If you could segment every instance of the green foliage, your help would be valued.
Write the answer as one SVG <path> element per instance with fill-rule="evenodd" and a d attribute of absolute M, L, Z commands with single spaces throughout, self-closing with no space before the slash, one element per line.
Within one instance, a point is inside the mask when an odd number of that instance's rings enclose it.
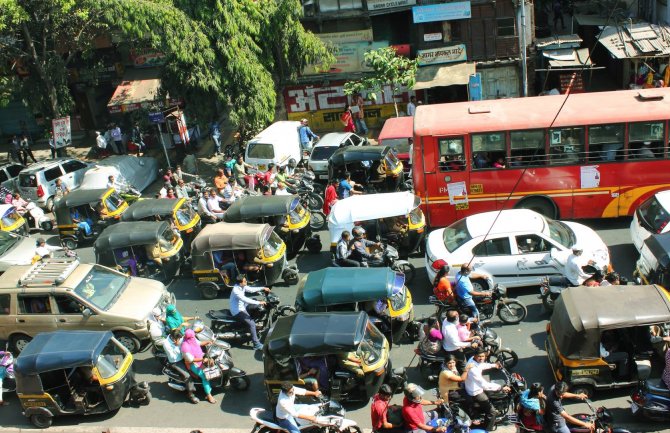
<path fill-rule="evenodd" d="M 364 90 L 369 90 L 373 92 L 380 92 L 384 85 L 390 84 L 394 93 L 398 92 L 403 87 L 414 87 L 418 65 L 416 60 L 411 60 L 405 57 L 397 55 L 395 49 L 391 47 L 385 47 L 379 49 L 366 52 L 364 56 L 366 64 L 371 67 L 373 71 L 360 80 L 346 82 L 344 86 L 344 93 L 348 95 L 359 93 Z M 397 103 L 395 104 L 396 116 L 398 115 Z"/>

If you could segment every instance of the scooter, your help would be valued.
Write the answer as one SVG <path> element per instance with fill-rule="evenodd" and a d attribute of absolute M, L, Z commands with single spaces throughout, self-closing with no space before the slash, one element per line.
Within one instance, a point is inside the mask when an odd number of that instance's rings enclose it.
<path fill-rule="evenodd" d="M 550 313 L 553 312 L 555 302 L 561 294 L 561 292 L 572 285 L 568 279 L 564 276 L 547 276 L 541 281 L 540 288 L 540 297 L 545 310 Z M 603 273 L 602 271 L 591 265 L 586 265 L 581 268 L 586 273 L 592 275 L 584 281 L 581 285 L 587 285 L 592 281 L 594 281 L 599 278 L 602 279 Z"/>
<path fill-rule="evenodd" d="M 661 378 L 648 379 L 651 372 L 649 364 L 643 361 L 636 361 L 640 381 L 632 394 L 630 404 L 633 415 L 639 418 L 659 422 L 666 422 L 670 421 L 670 391 Z"/>
<path fill-rule="evenodd" d="M 25 216 L 29 225 L 38 230 L 49 231 L 53 230 L 53 222 L 50 218 L 45 215 L 44 211 L 40 208 L 33 202 L 29 202 L 25 207 L 26 211 L 24 216 Z"/>
<path fill-rule="evenodd" d="M 322 401 L 321 403 L 315 404 L 296 404 L 295 406 L 297 411 L 302 414 L 315 416 L 316 420 L 313 422 L 300 418 L 295 418 L 300 430 L 305 431 L 315 429 L 322 433 L 340 432 L 345 433 L 362 433 L 361 429 L 354 420 L 345 418 L 345 411 L 340 404 L 334 401 Z M 251 433 L 257 433 L 269 430 L 276 432 L 287 432 L 289 431 L 279 426 L 273 412 L 262 408 L 251 408 L 249 415 L 255 423 Z"/>

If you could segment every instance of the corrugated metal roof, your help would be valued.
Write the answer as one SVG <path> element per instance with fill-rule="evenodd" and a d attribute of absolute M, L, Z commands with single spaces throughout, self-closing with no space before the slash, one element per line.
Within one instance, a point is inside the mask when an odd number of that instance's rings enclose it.
<path fill-rule="evenodd" d="M 580 46 L 583 41 L 582 38 L 575 34 L 569 35 L 557 35 L 544 38 L 540 38 L 536 39 L 535 44 L 537 48 L 542 50 L 547 49 L 570 48 L 576 48 Z"/>
<path fill-rule="evenodd" d="M 573 50 L 573 54 L 572 58 L 565 58 L 553 59 L 549 60 L 549 66 L 552 68 L 571 68 L 584 66 L 591 67 L 592 63 L 589 54 L 589 48 L 582 48 L 577 50 Z"/>
<path fill-rule="evenodd" d="M 613 57 L 618 59 L 631 58 L 659 57 L 670 55 L 670 26 L 666 25 L 654 25 L 646 23 L 639 23 L 631 25 L 609 26 L 603 29 L 599 43 L 609 50 Z"/>

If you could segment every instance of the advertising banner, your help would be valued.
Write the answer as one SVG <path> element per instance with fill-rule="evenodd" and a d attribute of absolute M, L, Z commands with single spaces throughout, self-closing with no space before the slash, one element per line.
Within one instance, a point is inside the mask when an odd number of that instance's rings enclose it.
<path fill-rule="evenodd" d="M 339 44 L 335 45 L 335 50 L 334 54 L 337 62 L 333 63 L 328 71 L 324 71 L 317 69 L 315 65 L 308 65 L 304 70 L 302 75 L 328 74 L 334 74 L 356 72 L 370 71 L 371 69 L 365 63 L 364 56 L 367 51 L 389 46 L 387 41 L 380 41 L 378 42 L 364 42 Z"/>
<path fill-rule="evenodd" d="M 367 0 L 367 10 L 378 10 L 399 7 L 412 5 L 416 5 L 416 0 Z"/>
<path fill-rule="evenodd" d="M 416 58 L 420 66 L 465 61 L 467 60 L 466 49 L 465 43 L 451 46 L 417 51 Z"/>
<path fill-rule="evenodd" d="M 471 18 L 471 6 L 470 1 L 464 1 L 460 2 L 456 2 L 421 6 L 415 6 L 412 8 L 413 16 L 413 23 L 418 23 L 467 19 Z"/>
<path fill-rule="evenodd" d="M 315 35 L 324 42 L 330 42 L 334 44 L 351 43 L 365 42 L 369 42 L 373 41 L 373 34 L 372 27 L 368 29 L 344 32 L 330 33 L 320 33 Z"/>
<path fill-rule="evenodd" d="M 62 118 L 54 119 L 52 121 L 52 127 L 55 147 L 56 149 L 66 147 L 72 143 L 71 134 L 71 129 L 70 116 Z"/>

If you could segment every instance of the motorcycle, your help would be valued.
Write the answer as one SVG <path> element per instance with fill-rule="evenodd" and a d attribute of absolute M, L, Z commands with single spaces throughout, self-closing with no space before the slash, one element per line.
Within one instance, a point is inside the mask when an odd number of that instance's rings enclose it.
<path fill-rule="evenodd" d="M 490 296 L 478 297 L 473 298 L 479 312 L 481 321 L 490 320 L 495 313 L 501 321 L 506 324 L 518 324 L 526 318 L 527 314 L 527 307 L 520 301 L 515 299 L 511 299 L 506 296 L 507 289 L 502 285 L 496 284 L 490 292 Z M 437 316 L 442 322 L 448 310 L 455 309 L 461 312 L 466 312 L 457 304 L 453 304 L 438 300 L 435 296 L 430 296 L 429 301 L 437 307 Z"/>
<path fill-rule="evenodd" d="M 643 365 L 638 362 L 637 369 L 638 367 L 639 382 L 636 388 L 631 395 L 630 407 L 633 415 L 640 419 L 644 419 L 659 422 L 666 422 L 670 421 L 670 391 L 661 378 L 649 379 L 651 370 L 648 364 Z"/>
<path fill-rule="evenodd" d="M 401 260 L 397 249 L 391 245 L 382 243 L 381 254 L 377 253 L 378 260 L 371 262 L 367 262 L 367 266 L 372 267 L 388 267 L 397 272 L 403 273 L 405 276 L 405 284 L 409 285 L 413 279 L 416 273 L 415 266 L 406 260 Z M 331 265 L 333 267 L 340 267 L 333 254 Z"/>
<path fill-rule="evenodd" d="M 362 433 L 361 429 L 354 420 L 345 418 L 345 411 L 340 404 L 334 401 L 323 401 L 317 404 L 297 404 L 296 409 L 302 414 L 315 416 L 316 420 L 313 422 L 300 418 L 296 418 L 299 430 L 304 431 L 315 429 L 321 433 Z M 249 415 L 255 423 L 251 433 L 258 433 L 270 431 L 277 432 L 289 432 L 278 425 L 273 412 L 262 408 L 251 408 Z"/>
<path fill-rule="evenodd" d="M 294 183 L 287 182 L 286 187 L 287 191 L 293 194 L 300 196 L 302 202 L 312 211 L 322 211 L 324 200 L 323 196 L 315 192 L 313 181 L 314 177 L 313 172 L 309 171 L 302 174 L 302 176 L 298 177 Z"/>
<path fill-rule="evenodd" d="M 246 324 L 240 321 L 227 309 L 221 310 L 210 310 L 206 315 L 211 321 L 212 332 L 216 333 L 218 339 L 228 342 L 233 341 L 240 343 L 244 343 L 251 342 L 251 334 Z M 263 340 L 270 328 L 279 317 L 292 315 L 296 313 L 296 309 L 292 306 L 286 305 L 280 305 L 280 300 L 278 296 L 271 292 L 265 294 L 265 299 L 266 305 L 250 310 L 249 314 L 256 324 L 260 339 Z"/>
<path fill-rule="evenodd" d="M 38 230 L 48 231 L 52 231 L 54 225 L 53 220 L 46 216 L 43 210 L 37 206 L 34 202 L 29 202 L 25 207 L 26 211 L 24 215 L 27 219 L 28 225 Z"/>
<path fill-rule="evenodd" d="M 564 276 L 547 276 L 541 281 L 540 288 L 540 297 L 545 310 L 550 313 L 553 312 L 555 302 L 561 294 L 561 292 L 572 285 L 570 281 Z M 588 285 L 599 278 L 602 279 L 603 273 L 602 271 L 591 265 L 586 265 L 581 268 L 586 273 L 592 275 L 584 281 L 581 285 Z"/>
<path fill-rule="evenodd" d="M 630 433 L 630 431 L 626 429 L 613 427 L 613 418 L 610 412 L 606 408 L 601 406 L 596 409 L 594 409 L 589 400 L 584 400 L 591 412 L 590 414 L 581 413 L 573 415 L 574 417 L 583 422 L 588 423 L 593 423 L 595 426 L 593 433 Z M 567 425 L 572 433 L 583 433 L 589 431 L 582 427 L 570 424 Z"/>

